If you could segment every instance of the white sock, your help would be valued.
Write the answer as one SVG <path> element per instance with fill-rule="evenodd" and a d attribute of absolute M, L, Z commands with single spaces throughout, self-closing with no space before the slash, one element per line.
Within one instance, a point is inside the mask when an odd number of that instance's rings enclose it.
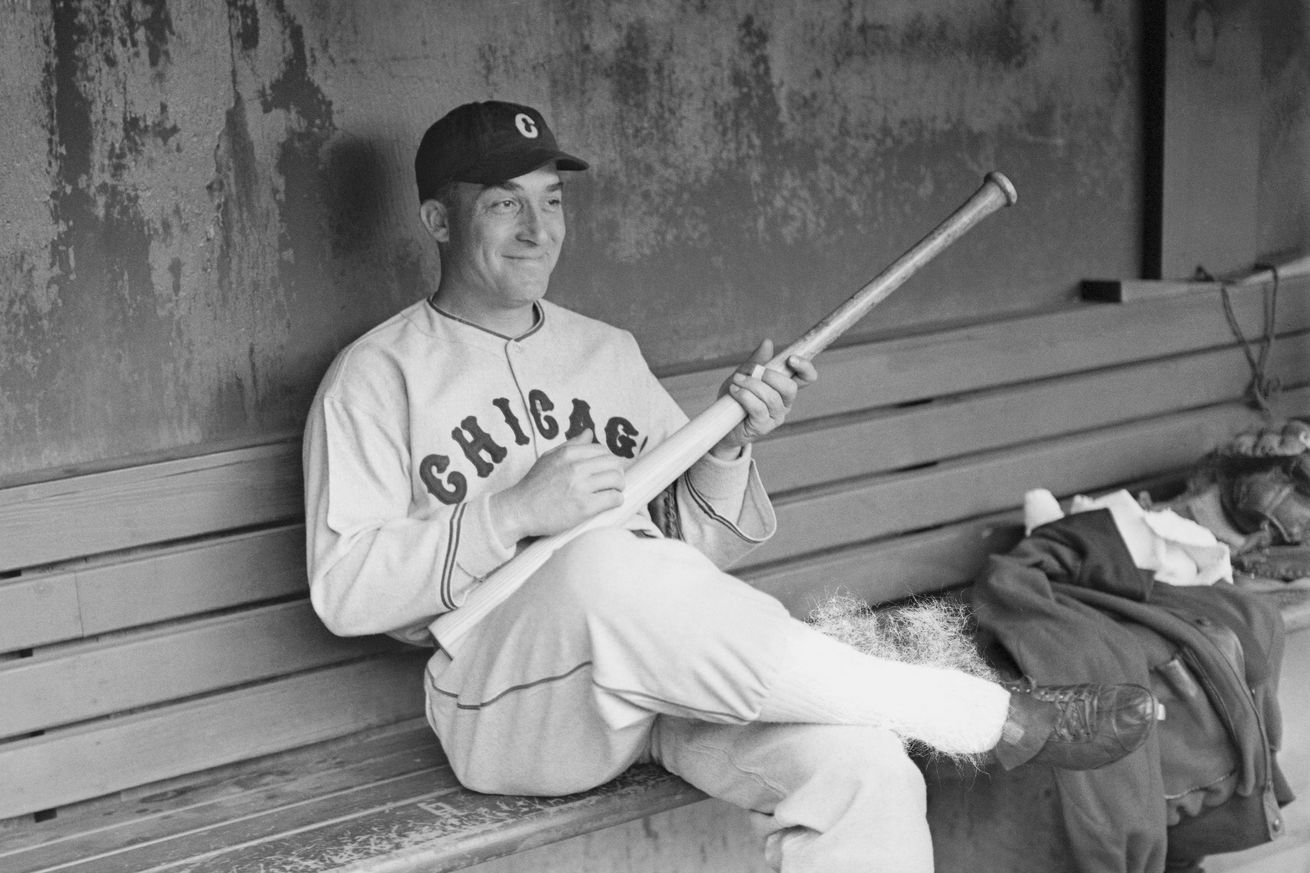
<path fill-rule="evenodd" d="M 916 740 L 948 754 L 973 754 L 989 750 L 999 741 L 1008 713 L 1010 693 L 999 685 L 959 671 L 909 664 L 868 656 L 797 621 L 787 661 L 773 681 L 759 717 L 761 721 L 872 725 L 887 728 L 903 738 Z"/>

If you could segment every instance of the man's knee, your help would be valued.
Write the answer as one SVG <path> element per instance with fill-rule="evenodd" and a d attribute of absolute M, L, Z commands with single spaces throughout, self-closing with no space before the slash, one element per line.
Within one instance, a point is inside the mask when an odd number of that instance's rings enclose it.
<path fill-rule="evenodd" d="M 766 850 L 779 863 L 786 857 L 781 869 L 834 871 L 863 870 L 931 871 L 931 843 L 926 820 L 926 791 L 922 774 L 906 752 L 899 738 L 885 729 L 859 726 L 790 725 L 780 727 L 777 740 L 770 744 L 771 774 L 783 794 L 767 818 L 758 821 L 767 837 Z"/>
<path fill-rule="evenodd" d="M 635 566 L 639 560 L 635 553 L 641 541 L 624 529 L 606 528 L 584 533 L 565 544 L 554 554 L 541 574 L 550 588 L 549 595 L 589 610 L 603 607 L 606 602 L 621 595 L 636 593 L 628 590 L 635 587 L 627 584 Z"/>
<path fill-rule="evenodd" d="M 771 851 L 780 869 L 811 871 L 893 870 L 908 873 L 926 873 L 933 869 L 931 838 L 927 823 L 927 803 L 924 779 L 895 734 L 877 728 L 839 727 L 825 732 L 810 781 L 784 799 L 775 810 L 772 824 L 776 829 L 766 842 L 766 856 Z"/>
<path fill-rule="evenodd" d="M 593 577 L 598 575 L 611 574 L 623 567 L 640 541 L 629 531 L 619 528 L 603 528 L 582 533 L 559 548 L 551 562 L 559 562 L 567 577 Z"/>
<path fill-rule="evenodd" d="M 884 795 L 890 793 L 922 803 L 926 791 L 923 775 L 908 754 L 901 739 L 890 731 L 881 728 L 851 725 L 825 727 L 823 738 L 815 743 L 815 755 L 811 764 L 823 780 L 831 784 L 845 784 L 853 791 L 874 790 Z"/>
<path fill-rule="evenodd" d="M 584 533 L 560 548 L 544 570 L 557 594 L 593 609 L 601 609 L 612 603 L 625 610 L 647 598 L 652 605 L 693 595 L 703 574 L 718 572 L 698 553 L 689 556 L 682 550 L 692 550 L 683 543 L 643 538 L 625 529 L 605 528 Z"/>
<path fill-rule="evenodd" d="M 926 791 L 923 776 L 897 736 L 884 728 L 856 725 L 790 724 L 755 724 L 739 728 L 700 726 L 693 722 L 661 721 L 655 744 L 662 763 L 692 780 L 723 778 L 730 782 L 743 773 L 756 773 L 760 777 L 749 781 L 753 786 L 768 785 L 778 803 L 788 797 L 799 798 L 802 805 L 841 808 L 873 802 L 879 805 L 892 803 L 924 808 Z M 769 800 L 761 795 L 741 804 L 752 808 L 769 810 Z M 690 754 L 703 749 L 721 749 L 720 755 Z"/>

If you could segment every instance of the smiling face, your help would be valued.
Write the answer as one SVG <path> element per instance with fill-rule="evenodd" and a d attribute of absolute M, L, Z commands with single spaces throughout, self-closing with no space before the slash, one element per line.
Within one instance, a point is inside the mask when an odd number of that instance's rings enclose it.
<path fill-rule="evenodd" d="M 420 210 L 425 225 L 441 247 L 442 281 L 434 300 L 447 311 L 498 332 L 514 336 L 532 326 L 532 304 L 544 296 L 565 235 L 561 178 L 549 165 L 500 184 L 486 187 L 470 183 L 458 183 L 449 203 L 427 200 Z"/>

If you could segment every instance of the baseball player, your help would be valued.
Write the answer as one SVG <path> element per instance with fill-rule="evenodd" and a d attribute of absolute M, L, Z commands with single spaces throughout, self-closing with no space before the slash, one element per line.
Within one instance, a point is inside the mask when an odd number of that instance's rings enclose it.
<path fill-rule="evenodd" d="M 747 413 L 744 421 L 673 484 L 661 500 L 677 523 L 671 537 L 644 511 L 619 528 L 596 530 L 573 539 L 448 652 L 429 628 L 528 541 L 571 528 L 620 502 L 625 468 L 687 421 L 649 369 L 632 335 L 544 300 L 565 233 L 564 174 L 585 170 L 588 163 L 561 150 L 541 113 L 527 106 L 490 102 L 462 105 L 433 124 L 421 140 L 415 163 L 422 225 L 441 251 L 441 278 L 435 293 L 384 322 L 342 351 L 324 378 L 308 419 L 304 448 L 309 569 L 313 604 L 328 628 L 341 635 L 384 633 L 436 648 L 425 674 L 428 717 L 462 783 L 484 792 L 553 795 L 594 788 L 638 761 L 656 761 L 705 791 L 749 810 L 772 866 L 782 871 L 932 871 L 923 777 L 905 752 L 905 741 L 920 741 L 949 754 L 992 754 L 1007 768 L 1030 760 L 1083 769 L 1116 760 L 1143 743 L 1155 715 L 1150 693 L 1133 685 L 1012 689 L 959 672 L 869 657 L 792 618 L 779 603 L 722 570 L 772 534 L 776 519 L 751 457 L 751 443 L 783 423 L 800 388 L 817 378 L 810 362 L 792 358 L 789 374 L 756 368 L 774 354 L 767 340 L 723 385 Z"/>

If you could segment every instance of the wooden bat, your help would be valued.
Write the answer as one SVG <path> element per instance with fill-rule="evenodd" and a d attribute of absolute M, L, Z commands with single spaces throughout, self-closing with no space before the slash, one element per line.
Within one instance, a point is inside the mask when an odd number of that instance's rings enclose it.
<path fill-rule="evenodd" d="M 741 406 L 726 394 L 659 445 L 635 461 L 626 471 L 622 504 L 564 532 L 537 539 L 473 588 L 459 609 L 440 615 L 432 628 L 442 648 L 453 655 L 469 629 L 520 586 L 561 547 L 586 531 L 619 525 L 638 512 L 733 429 L 747 415 Z M 988 215 L 1017 201 L 1017 192 L 1009 179 L 995 171 L 987 174 L 981 187 L 948 218 L 811 329 L 769 361 L 767 367 L 787 374 L 787 360 L 794 355 L 811 360 L 916 272 Z"/>
<path fill-rule="evenodd" d="M 1275 268 L 1280 281 L 1310 275 L 1310 255 L 1304 255 L 1278 264 L 1251 268 L 1251 272 L 1245 276 L 1236 280 L 1235 284 L 1240 286 L 1256 285 L 1273 281 Z"/>

